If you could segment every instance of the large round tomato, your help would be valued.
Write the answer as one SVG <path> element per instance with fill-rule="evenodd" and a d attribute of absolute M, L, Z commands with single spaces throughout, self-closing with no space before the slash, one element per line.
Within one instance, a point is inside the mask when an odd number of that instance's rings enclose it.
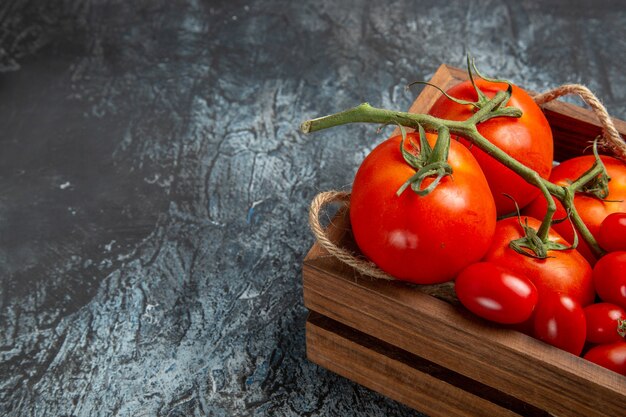
<path fill-rule="evenodd" d="M 594 237 L 598 237 L 601 223 L 609 214 L 617 212 L 626 212 L 626 164 L 614 158 L 607 156 L 600 156 L 611 180 L 608 185 L 609 193 L 605 200 L 581 193 L 576 194 L 574 198 L 574 204 L 578 213 Z M 554 168 L 550 177 L 550 181 L 558 185 L 566 186 L 577 179 L 593 165 L 595 158 L 592 154 L 566 160 Z M 543 196 L 539 196 L 527 207 L 523 210 L 524 214 L 541 219 L 546 213 L 547 202 Z M 553 226 L 555 230 L 569 242 L 573 241 L 574 233 L 570 222 L 564 221 Z M 578 251 L 582 253 L 591 264 L 595 263 L 595 258 L 588 246 L 583 240 L 579 239 Z M 556 199 L 557 209 L 554 219 L 566 217 L 566 211 Z"/>
<path fill-rule="evenodd" d="M 363 254 L 385 271 L 396 278 L 421 284 L 445 282 L 452 279 L 463 268 L 481 258 L 487 249 L 493 235 L 496 220 L 495 205 L 483 173 L 470 152 L 456 141 L 451 141 L 448 161 L 453 171 L 452 176 L 445 176 L 430 194 L 422 197 L 409 188 L 398 196 L 396 192 L 416 171 L 403 158 L 400 147 L 401 137 L 396 135 L 376 147 L 364 160 L 359 168 L 354 181 L 350 202 L 350 218 L 355 240 Z M 410 150 L 409 142 L 419 143 L 418 134 L 407 134 L 405 145 Z M 426 178 L 422 188 L 433 182 L 431 178 Z M 435 136 L 428 135 L 429 142 L 434 146 Z"/>
<path fill-rule="evenodd" d="M 537 287 L 540 299 L 546 295 L 557 293 L 569 296 L 583 306 L 587 305 L 593 302 L 595 295 L 592 279 L 592 268 L 582 255 L 575 250 L 549 250 L 547 259 L 539 259 L 520 254 L 509 246 L 511 241 L 524 236 L 524 231 L 516 217 L 511 217 L 497 222 L 496 229 L 492 243 L 484 258 L 485 261 L 494 263 L 502 266 L 517 274 L 527 276 Z M 568 243 L 552 229 L 549 235 L 550 240 L 563 244 Z M 540 221 L 533 218 L 522 218 L 523 223 L 527 220 L 529 226 L 538 231 Z"/>
<path fill-rule="evenodd" d="M 481 123 L 477 126 L 478 130 L 484 137 L 514 158 L 535 171 L 544 178 L 549 178 L 553 161 L 553 139 L 551 130 L 547 120 L 539 107 L 525 91 L 513 85 L 512 95 L 507 105 L 519 108 L 523 113 L 521 118 L 497 117 Z M 503 194 L 507 194 L 513 197 L 520 207 L 526 206 L 540 192 L 537 188 L 529 184 L 520 176 L 475 146 L 469 146 L 484 172 L 495 199 L 498 216 L 514 212 L 515 206 L 512 200 Z M 429 113 L 434 116 L 450 120 L 467 120 L 475 111 L 474 106 L 457 104 L 442 95 L 435 103 Z M 455 98 L 472 101 L 477 101 L 477 94 L 470 81 L 465 81 L 449 89 L 447 93 Z M 490 99 L 499 91 L 507 90 L 507 84 L 489 82 L 478 78 L 476 84 Z M 466 140 L 461 141 L 468 144 Z"/>

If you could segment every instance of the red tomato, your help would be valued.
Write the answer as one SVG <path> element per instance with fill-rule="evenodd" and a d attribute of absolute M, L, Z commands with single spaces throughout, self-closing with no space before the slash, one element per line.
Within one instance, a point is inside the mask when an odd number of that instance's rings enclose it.
<path fill-rule="evenodd" d="M 593 235 L 597 238 L 601 222 L 611 213 L 620 212 L 626 212 L 626 164 L 614 158 L 606 156 L 600 157 L 611 179 L 608 185 L 609 193 L 604 201 L 594 197 L 580 193 L 576 194 L 574 198 L 574 204 L 578 213 Z M 567 160 L 554 168 L 550 177 L 550 181 L 558 185 L 567 185 L 578 178 L 593 165 L 595 158 L 591 155 L 586 155 Z M 542 219 L 546 212 L 547 202 L 543 196 L 539 196 L 527 207 L 523 210 L 523 214 Z M 553 228 L 569 242 L 573 242 L 574 233 L 570 222 L 566 221 L 553 225 Z M 593 266 L 596 260 L 588 246 L 583 240 L 579 239 L 578 251 L 582 253 Z M 566 212 L 561 203 L 555 200 L 557 205 L 557 209 L 554 219 L 566 218 Z"/>
<path fill-rule="evenodd" d="M 614 213 L 608 215 L 601 223 L 597 237 L 598 242 L 602 248 L 609 252 L 620 251 L 626 251 L 626 213 L 622 212 Z"/>
<path fill-rule="evenodd" d="M 421 284 L 445 282 L 452 279 L 466 266 L 479 260 L 488 248 L 495 226 L 495 205 L 482 171 L 469 151 L 455 141 L 451 141 L 448 162 L 452 168 L 454 175 L 444 177 L 434 190 L 426 196 L 419 196 L 408 187 L 399 197 L 395 193 L 416 171 L 404 160 L 400 150 L 401 136 L 391 138 L 379 145 L 364 159 L 355 177 L 350 203 L 350 220 L 357 245 L 366 256 L 383 270 L 396 278 Z M 406 147 L 412 141 L 419 144 L 419 135 L 407 134 Z M 429 142 L 434 145 L 436 137 L 427 134 Z M 422 187 L 428 186 L 432 180 L 427 178 Z"/>
<path fill-rule="evenodd" d="M 626 376 L 626 342 L 622 341 L 608 344 L 599 345 L 592 348 L 584 355 L 584 358 L 592 362 L 618 373 L 622 375 Z"/>
<path fill-rule="evenodd" d="M 537 291 L 535 286 L 528 278 L 514 274 L 504 268 L 488 262 L 480 262 L 471 265 L 464 269 L 457 277 L 455 281 L 455 289 L 458 299 L 468 310 L 481 317 L 494 322 L 505 324 L 511 324 L 525 322 L 531 315 L 537 302 Z"/>
<path fill-rule="evenodd" d="M 620 335 L 620 326 L 626 319 L 626 311 L 620 307 L 610 303 L 595 303 L 584 308 L 587 326 L 587 341 L 596 344 L 603 344 L 620 341 L 624 341 L 624 337 Z M 626 331 L 626 328 L 621 329 Z"/>
<path fill-rule="evenodd" d="M 494 118 L 481 123 L 477 126 L 478 130 L 484 137 L 514 158 L 535 171 L 544 178 L 549 178 L 553 161 L 553 141 L 551 129 L 542 111 L 525 91 L 513 85 L 512 95 L 507 105 L 521 109 L 523 113 L 521 118 L 502 117 Z M 521 207 L 526 206 L 540 191 L 511 170 L 475 146 L 469 146 L 484 172 L 495 199 L 498 216 L 504 215 L 515 211 L 515 204 L 503 194 L 511 195 Z M 461 105 L 441 96 L 435 103 L 429 113 L 434 116 L 450 120 L 467 120 L 475 111 L 472 105 Z M 449 89 L 447 93 L 455 98 L 472 101 L 477 101 L 477 94 L 470 82 L 465 81 Z M 475 84 L 491 99 L 498 91 L 505 91 L 508 86 L 504 83 L 494 83 L 478 79 Z M 463 144 L 470 145 L 463 138 Z"/>
<path fill-rule="evenodd" d="M 527 276 L 537 287 L 540 299 L 549 293 L 561 293 L 569 296 L 584 306 L 592 303 L 595 297 L 592 279 L 592 270 L 588 262 L 576 250 L 549 251 L 547 259 L 538 259 L 523 255 L 513 250 L 509 245 L 511 241 L 522 237 L 524 232 L 516 217 L 511 217 L 497 222 L 496 229 L 492 243 L 485 256 L 484 261 L 495 263 L 508 269 L 518 275 Z M 562 237 L 551 229 L 549 236 L 551 240 L 559 243 L 566 244 Z M 533 218 L 527 218 L 528 225 L 536 230 L 540 227 L 540 221 Z"/>
<path fill-rule="evenodd" d="M 584 346 L 586 337 L 586 326 L 585 315 L 583 309 L 579 303 L 570 297 L 559 294 L 549 294 L 541 297 L 536 309 L 533 321 L 534 332 L 533 335 L 538 339 L 578 356 L 580 355 Z"/>
<path fill-rule="evenodd" d="M 612 303 L 626 309 L 626 252 L 622 251 L 612 252 L 602 257 L 595 265 L 593 271 L 593 280 L 596 291 L 601 299 L 606 302 Z"/>

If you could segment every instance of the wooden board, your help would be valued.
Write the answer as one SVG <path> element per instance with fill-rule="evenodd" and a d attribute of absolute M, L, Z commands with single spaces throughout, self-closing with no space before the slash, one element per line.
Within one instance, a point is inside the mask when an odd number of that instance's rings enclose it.
<path fill-rule="evenodd" d="M 365 277 L 330 256 L 315 244 L 305 259 L 303 267 L 304 298 L 306 307 L 313 313 L 307 325 L 307 350 L 310 360 L 412 407 L 433 416 L 464 415 L 543 415 L 547 413 L 559 416 L 626 416 L 626 378 L 582 359 L 517 332 L 492 325 L 473 316 L 459 307 L 422 293 L 419 287 L 400 282 L 388 282 Z M 591 112 L 566 103 L 552 102 L 544 107 L 556 140 L 556 156 L 560 159 L 577 155 L 602 129 Z M 330 238 L 346 247 L 355 248 L 346 211 L 340 211 L 329 227 Z M 445 89 L 464 78 L 464 72 L 442 65 L 431 81 Z M 433 88 L 426 87 L 409 111 L 426 112 L 440 94 Z M 440 375 L 457 376 L 471 383 L 451 383 L 449 378 Z M 626 130 L 626 123 L 619 121 L 615 124 L 623 135 Z M 451 401 L 451 395 L 456 395 L 459 401 Z M 481 388 L 472 392 L 473 385 Z"/>
<path fill-rule="evenodd" d="M 487 386 L 387 343 L 316 313 L 311 313 L 306 323 L 307 347 L 307 355 L 311 360 L 336 373 L 396 400 L 434 416 L 450 417 L 461 416 L 528 416 L 549 416 L 545 411 L 516 399 L 498 390 Z"/>

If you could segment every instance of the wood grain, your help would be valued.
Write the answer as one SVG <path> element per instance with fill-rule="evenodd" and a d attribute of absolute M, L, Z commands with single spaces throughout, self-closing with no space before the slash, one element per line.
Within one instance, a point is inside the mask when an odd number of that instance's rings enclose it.
<path fill-rule="evenodd" d="M 308 358 L 330 370 L 403 403 L 427 413 L 432 417 L 475 416 L 548 416 L 546 412 L 505 394 L 500 391 L 477 382 L 373 337 L 318 314 L 312 312 L 307 321 L 307 354 Z"/>
<path fill-rule="evenodd" d="M 401 365 L 380 352 L 383 345 L 401 351 L 508 396 L 539 411 L 565 416 L 623 416 L 626 403 L 626 378 L 518 332 L 492 325 L 473 316 L 463 309 L 420 292 L 419 287 L 400 282 L 389 282 L 366 277 L 328 255 L 322 248 L 314 245 L 304 261 L 303 270 L 304 297 L 306 308 L 347 327 L 341 331 L 322 330 L 316 323 L 309 323 L 307 329 L 309 359 L 415 408 L 438 415 L 433 401 L 445 402 L 452 389 L 465 391 L 463 387 L 448 388 L 446 381 L 433 382 L 424 370 L 406 361 Z M 601 128 L 592 112 L 566 103 L 553 102 L 544 106 L 555 136 L 557 157 L 564 158 L 580 154 L 582 148 L 600 132 Z M 330 237 L 341 245 L 357 250 L 351 235 L 347 212 L 343 209 L 333 220 L 329 227 Z M 446 404 L 445 415 L 466 412 L 477 416 L 486 408 L 484 396 L 466 392 L 461 397 L 463 406 Z M 444 89 L 465 78 L 464 71 L 442 65 L 432 79 Z M 425 112 L 441 94 L 431 87 L 426 87 L 409 110 L 415 112 Z M 423 391 L 412 398 L 404 394 L 406 381 L 421 381 L 428 386 L 432 382 L 438 389 Z M 341 335 L 346 329 L 371 337 L 367 343 Z M 626 131 L 626 123 L 617 120 L 616 126 L 623 136 Z M 368 369 L 364 364 L 365 358 L 375 364 Z M 489 415 L 506 415 L 495 411 Z"/>

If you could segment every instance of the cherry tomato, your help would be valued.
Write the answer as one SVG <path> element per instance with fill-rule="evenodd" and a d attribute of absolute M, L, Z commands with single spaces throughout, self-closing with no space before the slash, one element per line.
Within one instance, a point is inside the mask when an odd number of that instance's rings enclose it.
<path fill-rule="evenodd" d="M 584 346 L 586 337 L 586 326 L 585 315 L 583 309 L 579 303 L 570 297 L 559 294 L 549 294 L 542 297 L 537 305 L 533 320 L 534 336 L 538 339 L 578 356 L 580 355 Z"/>
<path fill-rule="evenodd" d="M 458 299 L 468 310 L 481 317 L 494 322 L 505 324 L 511 324 L 525 322 L 531 315 L 537 302 L 537 290 L 533 283 L 526 277 L 517 275 L 497 265 L 486 262 L 480 262 L 471 265 L 464 269 L 457 277 L 455 281 L 455 289 Z"/>
<path fill-rule="evenodd" d="M 624 337 L 620 335 L 620 331 L 626 331 L 622 324 L 626 322 L 626 311 L 620 307 L 610 303 L 597 303 L 589 305 L 584 308 L 587 326 L 587 335 L 586 340 L 591 343 L 598 344 L 604 344 L 613 342 L 624 341 Z"/>
<path fill-rule="evenodd" d="M 376 147 L 363 161 L 354 180 L 350 203 L 350 219 L 356 243 L 365 256 L 389 274 L 399 279 L 421 284 L 444 282 L 452 279 L 465 267 L 481 258 L 489 246 L 495 227 L 495 205 L 485 178 L 477 162 L 467 149 L 455 141 L 451 141 L 448 161 L 453 171 L 453 175 L 444 177 L 434 190 L 426 196 L 419 196 L 408 187 L 399 197 L 396 192 L 416 172 L 403 158 L 400 147 L 401 135 L 389 139 Z M 419 144 L 419 134 L 409 133 L 405 142 L 406 147 L 411 142 Z M 433 135 L 426 136 L 433 147 L 436 139 Z M 424 187 L 433 181 L 427 178 Z"/>
<path fill-rule="evenodd" d="M 605 200 L 581 193 L 577 193 L 574 198 L 574 205 L 581 218 L 593 236 L 598 238 L 600 225 L 609 214 L 617 212 L 626 212 L 626 164 L 614 158 L 607 156 L 600 157 L 611 179 L 608 185 L 609 193 Z M 555 167 L 550 176 L 550 181 L 558 185 L 567 185 L 578 178 L 593 165 L 595 158 L 591 155 L 586 155 L 567 160 Z M 527 207 L 522 211 L 526 215 L 542 219 L 546 212 L 547 203 L 543 196 L 539 196 Z M 554 229 L 569 242 L 573 242 L 574 232 L 569 220 L 553 225 Z M 583 240 L 579 239 L 578 251 L 582 253 L 593 266 L 596 260 L 588 246 Z M 566 218 L 566 211 L 556 199 L 557 209 L 554 219 Z"/>
<path fill-rule="evenodd" d="M 593 271 L 593 280 L 596 291 L 601 299 L 606 302 L 612 303 L 626 309 L 626 252 L 622 251 L 612 252 L 602 257 L 595 265 Z"/>
<path fill-rule="evenodd" d="M 478 131 L 487 139 L 514 158 L 535 171 L 544 178 L 548 178 L 552 169 L 553 157 L 553 138 L 549 124 L 541 110 L 527 93 L 514 85 L 512 95 L 507 105 L 521 109 L 523 113 L 521 118 L 502 117 L 494 118 L 481 123 L 477 127 Z M 495 199 L 498 216 L 516 211 L 512 200 L 503 194 L 507 194 L 513 197 L 520 207 L 526 206 L 540 191 L 511 170 L 475 146 L 472 146 L 463 138 L 461 142 L 469 146 L 484 172 Z M 434 116 L 450 120 L 467 120 L 476 110 L 470 105 L 461 105 L 441 96 L 433 105 L 429 113 Z M 447 93 L 455 98 L 472 101 L 477 101 L 477 94 L 470 82 L 465 81 L 449 89 Z M 504 83 L 493 83 L 478 78 L 475 83 L 490 99 L 499 91 L 505 91 L 508 86 Z"/>
<path fill-rule="evenodd" d="M 538 259 L 523 255 L 512 249 L 509 245 L 512 240 L 523 237 L 524 232 L 516 217 L 511 217 L 497 222 L 495 234 L 490 247 L 484 257 L 484 261 L 491 262 L 506 268 L 515 274 L 525 276 L 532 281 L 537 288 L 540 298 L 547 294 L 554 293 L 561 293 L 569 296 L 584 306 L 592 303 L 595 297 L 592 279 L 592 270 L 589 264 L 580 253 L 572 249 L 560 251 L 550 250 L 546 259 Z M 550 240 L 563 244 L 567 244 L 561 236 L 552 229 L 549 234 Z M 540 227 L 540 220 L 530 218 L 522 218 L 522 222 L 528 221 L 528 225 L 536 230 Z"/>
<path fill-rule="evenodd" d="M 625 376 L 626 376 L 626 342 L 622 341 L 608 344 L 604 344 L 596 346 L 590 349 L 584 356 L 585 359 Z"/>
<path fill-rule="evenodd" d="M 626 213 L 622 212 L 609 214 L 603 221 L 600 226 L 597 238 L 598 242 L 602 248 L 609 252 L 620 251 L 626 251 Z"/>

